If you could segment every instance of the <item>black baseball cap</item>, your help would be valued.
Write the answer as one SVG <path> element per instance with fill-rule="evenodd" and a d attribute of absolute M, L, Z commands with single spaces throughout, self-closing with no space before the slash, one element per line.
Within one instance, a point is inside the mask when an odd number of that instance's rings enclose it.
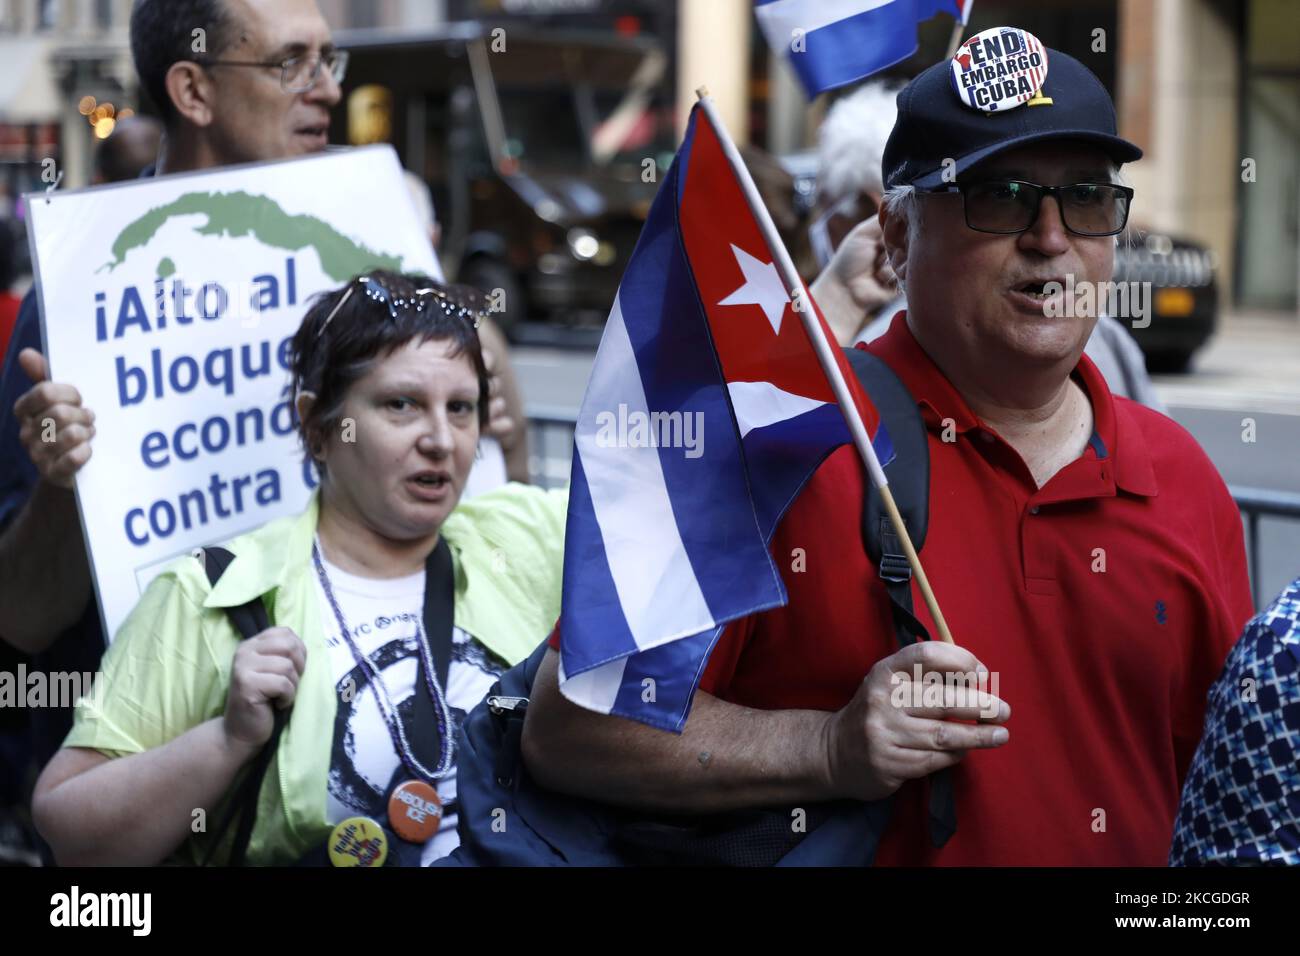
<path fill-rule="evenodd" d="M 1084 64 L 1064 53 L 1039 46 L 1037 50 L 1046 54 L 1046 74 L 1036 95 L 1052 102 L 1041 105 L 1007 105 L 987 111 L 974 105 L 975 97 L 960 93 L 955 60 L 946 60 L 927 68 L 898 93 L 897 118 L 885 148 L 882 163 L 886 188 L 909 184 L 921 190 L 943 185 L 946 159 L 954 160 L 954 174 L 960 174 L 986 158 L 1023 145 L 1052 140 L 1077 140 L 1097 144 L 1118 164 L 1141 159 L 1142 150 L 1118 135 L 1113 102 L 1098 78 Z M 998 52 L 997 36 L 1013 33 L 1027 39 L 1032 49 L 1037 39 L 1018 29 L 1001 27 L 983 32 L 961 44 L 959 58 L 974 50 L 977 58 L 988 54 L 987 63 L 1006 62 L 986 49 Z M 990 82 L 1000 83 L 1004 68 L 989 69 Z M 979 41 L 992 35 L 991 47 L 981 49 Z"/>

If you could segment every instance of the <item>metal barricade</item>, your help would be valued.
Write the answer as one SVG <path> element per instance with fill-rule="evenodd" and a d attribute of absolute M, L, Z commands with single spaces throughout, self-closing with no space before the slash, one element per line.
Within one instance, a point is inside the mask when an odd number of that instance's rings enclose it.
<path fill-rule="evenodd" d="M 1229 490 L 1246 520 L 1246 534 L 1252 597 L 1257 610 L 1263 607 L 1265 597 L 1260 594 L 1262 572 L 1260 567 L 1259 526 L 1261 517 L 1277 517 L 1300 520 L 1300 494 L 1289 492 L 1233 485 L 1229 485 Z"/>
<path fill-rule="evenodd" d="M 533 482 L 543 488 L 561 487 L 569 481 L 576 413 L 564 408 L 532 406 L 529 410 L 530 470 Z M 1300 493 L 1231 485 L 1229 489 L 1246 521 L 1246 539 L 1252 596 L 1257 609 L 1262 608 L 1260 556 L 1260 520 L 1264 517 L 1300 520 Z"/>
<path fill-rule="evenodd" d="M 532 481 L 537 486 L 548 489 L 566 485 L 569 481 L 576 413 L 566 408 L 530 405 L 528 411 L 529 457 L 529 468 Z"/>

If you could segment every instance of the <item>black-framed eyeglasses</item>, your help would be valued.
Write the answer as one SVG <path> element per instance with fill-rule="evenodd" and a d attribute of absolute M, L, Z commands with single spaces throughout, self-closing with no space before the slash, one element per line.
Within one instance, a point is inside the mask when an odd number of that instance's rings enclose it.
<path fill-rule="evenodd" d="M 1015 234 L 1029 230 L 1037 220 L 1044 197 L 1053 196 L 1057 201 L 1065 229 L 1078 235 L 1093 237 L 1115 236 L 1125 228 L 1134 192 L 1132 188 L 1110 183 L 1080 183 L 1057 186 L 1046 186 L 1023 181 L 1006 179 L 948 185 L 931 191 L 938 193 L 962 193 L 966 225 L 973 230 L 995 234 Z"/>
<path fill-rule="evenodd" d="M 460 318 L 470 323 L 477 331 L 484 316 L 483 311 L 474 309 L 468 304 L 438 288 L 416 288 L 408 296 L 398 296 L 377 280 L 367 275 L 361 275 L 348 285 L 347 290 L 321 325 L 317 337 L 321 336 L 332 320 L 349 300 L 358 288 L 363 289 L 367 298 L 385 304 L 391 318 L 395 320 L 399 317 L 399 310 L 413 309 L 417 312 L 423 312 L 427 302 L 432 301 L 447 315 Z"/>
<path fill-rule="evenodd" d="M 301 93 L 309 91 L 317 85 L 323 66 L 328 70 L 335 83 L 342 85 L 350 58 L 347 50 L 332 50 L 322 54 L 296 56 L 280 61 L 262 61 L 208 60 L 200 61 L 203 66 L 225 66 L 281 69 L 281 88 L 288 93 Z"/>

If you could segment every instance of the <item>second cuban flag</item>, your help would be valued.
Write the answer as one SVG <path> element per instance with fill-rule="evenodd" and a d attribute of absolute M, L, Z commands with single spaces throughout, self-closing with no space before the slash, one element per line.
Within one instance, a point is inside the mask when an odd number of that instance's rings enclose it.
<path fill-rule="evenodd" d="M 785 55 L 811 99 L 826 90 L 854 83 L 909 58 L 918 48 L 918 24 L 944 12 L 966 24 L 973 0 L 756 0 L 755 14 L 772 50 Z"/>

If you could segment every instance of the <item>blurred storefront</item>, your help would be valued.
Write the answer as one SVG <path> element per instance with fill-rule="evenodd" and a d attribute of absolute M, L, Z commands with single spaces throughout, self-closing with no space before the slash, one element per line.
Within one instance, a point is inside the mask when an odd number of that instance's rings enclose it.
<path fill-rule="evenodd" d="M 58 160 L 60 153 L 60 100 L 46 63 L 48 45 L 40 40 L 31 41 L 13 36 L 0 36 L 0 216 L 11 215 L 10 203 L 24 192 L 38 188 L 43 161 L 47 158 Z"/>
<path fill-rule="evenodd" d="M 1300 268 L 1300 10 L 1292 0 L 1129 0 L 1120 4 L 1121 53 L 1118 79 L 1121 129 L 1148 152 L 1131 172 L 1153 226 L 1185 234 L 1208 244 L 1216 252 L 1225 297 L 1236 307 L 1297 314 Z"/>
<path fill-rule="evenodd" d="M 1241 117 L 1242 157 L 1254 161 L 1255 182 L 1241 181 L 1237 187 L 1240 221 L 1237 237 L 1237 302 L 1248 307 L 1297 311 L 1297 277 L 1300 272 L 1300 6 L 1291 0 L 1252 0 L 1245 16 L 1242 63 Z"/>
<path fill-rule="evenodd" d="M 1146 158 L 1126 171 L 1139 193 L 1134 215 L 1145 227 L 1193 239 L 1214 251 L 1225 305 L 1297 314 L 1300 282 L 1300 4 L 1293 0 L 976 0 L 967 34 L 1006 22 L 1028 28 L 1050 46 L 1070 53 L 1093 69 L 1116 98 L 1121 132 L 1144 147 Z M 698 86 L 707 85 L 735 138 L 783 155 L 813 147 L 818 124 L 835 92 L 809 105 L 782 58 L 768 49 L 755 25 L 751 0 L 318 0 L 327 20 L 340 31 L 426 32 L 464 23 L 526 25 L 530 31 L 589 32 L 654 44 L 667 59 L 665 90 L 681 128 Z M 137 94 L 125 36 L 131 0 L 31 4 L 0 0 L 0 183 L 30 173 L 32 157 L 54 156 L 65 171 L 64 187 L 85 184 L 100 117 L 78 112 L 87 96 L 101 106 L 134 106 Z M 954 21 L 942 15 L 922 25 L 918 54 L 888 72 L 903 81 L 945 55 Z"/>
<path fill-rule="evenodd" d="M 576 28 L 611 31 L 625 36 L 646 35 L 671 43 L 679 13 L 676 4 L 659 0 L 446 0 L 446 18 L 450 21 L 477 20 L 497 23 L 524 22 L 536 27 Z"/>
<path fill-rule="evenodd" d="M 13 195 L 48 187 L 51 164 L 55 175 L 63 175 L 58 188 L 74 188 L 88 183 L 95 142 L 109 135 L 117 119 L 129 113 L 136 81 L 126 36 L 132 0 L 84 0 L 80 2 L 0 0 L 0 184 Z"/>

